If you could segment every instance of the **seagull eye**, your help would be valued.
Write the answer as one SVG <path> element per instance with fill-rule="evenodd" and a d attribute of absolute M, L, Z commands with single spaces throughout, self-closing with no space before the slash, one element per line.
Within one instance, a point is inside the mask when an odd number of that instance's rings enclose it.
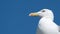
<path fill-rule="evenodd" d="M 44 10 L 41 12 L 46 12 Z"/>

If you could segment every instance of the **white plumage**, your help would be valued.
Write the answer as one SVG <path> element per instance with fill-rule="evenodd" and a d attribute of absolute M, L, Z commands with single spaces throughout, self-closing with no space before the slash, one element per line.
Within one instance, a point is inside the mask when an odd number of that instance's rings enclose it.
<path fill-rule="evenodd" d="M 42 18 L 39 20 L 37 32 L 36 34 L 60 34 L 59 30 L 59 26 L 58 25 L 54 23 L 54 15 L 52 11 L 48 9 L 43 9 L 38 12 L 32 13 L 30 13 L 29 16 L 40 16 Z"/>

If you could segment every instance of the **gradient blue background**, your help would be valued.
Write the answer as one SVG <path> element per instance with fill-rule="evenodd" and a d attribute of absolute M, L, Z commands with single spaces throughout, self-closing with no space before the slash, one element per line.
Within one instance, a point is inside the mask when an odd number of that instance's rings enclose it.
<path fill-rule="evenodd" d="M 60 0 L 53 0 L 55 1 L 51 0 L 44 0 L 46 1 L 42 0 L 0 0 L 0 34 L 36 34 L 36 28 L 38 24 L 39 17 L 29 17 L 28 14 L 32 12 L 36 12 L 44 8 L 46 8 L 50 9 L 54 12 L 55 16 L 55 21 L 59 26 L 60 24 Z"/>

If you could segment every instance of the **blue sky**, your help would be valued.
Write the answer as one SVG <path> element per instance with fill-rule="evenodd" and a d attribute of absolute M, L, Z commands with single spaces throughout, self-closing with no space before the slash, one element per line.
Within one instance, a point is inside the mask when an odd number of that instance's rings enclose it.
<path fill-rule="evenodd" d="M 46 1 L 42 0 L 0 0 L 0 34 L 35 34 L 36 32 L 36 28 L 38 24 L 39 18 L 40 17 L 29 17 L 28 14 L 32 12 L 36 12 L 44 8 L 46 8 L 50 9 L 54 12 L 55 16 L 55 20 L 56 24 L 60 25 L 60 14 L 59 16 L 60 12 L 60 0 L 44 0 Z"/>

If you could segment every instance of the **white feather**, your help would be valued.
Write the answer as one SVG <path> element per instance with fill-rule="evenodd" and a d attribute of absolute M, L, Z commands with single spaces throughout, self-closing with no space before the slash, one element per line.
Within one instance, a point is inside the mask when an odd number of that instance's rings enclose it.
<path fill-rule="evenodd" d="M 39 21 L 38 27 L 40 31 L 40 33 L 38 32 L 37 30 L 37 34 L 42 34 L 41 33 L 42 32 L 44 34 L 60 34 L 58 25 L 55 23 L 54 22 L 54 16 L 52 11 L 48 9 L 42 9 L 41 11 L 37 12 L 41 18 Z M 43 12 L 44 11 L 46 12 Z"/>

